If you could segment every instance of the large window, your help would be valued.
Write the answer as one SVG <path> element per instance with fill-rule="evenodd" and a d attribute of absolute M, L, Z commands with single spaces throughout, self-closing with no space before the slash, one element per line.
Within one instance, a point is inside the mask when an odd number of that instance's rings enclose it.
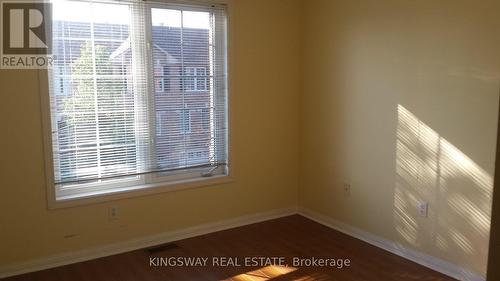
<path fill-rule="evenodd" d="M 224 6 L 181 6 L 142 2 L 126 2 L 66 1 L 54 1 L 53 22 L 54 68 L 49 71 L 51 131 L 51 143 L 53 162 L 53 180 L 57 201 L 148 186 L 152 183 L 175 182 L 228 174 L 227 131 L 226 20 Z"/>

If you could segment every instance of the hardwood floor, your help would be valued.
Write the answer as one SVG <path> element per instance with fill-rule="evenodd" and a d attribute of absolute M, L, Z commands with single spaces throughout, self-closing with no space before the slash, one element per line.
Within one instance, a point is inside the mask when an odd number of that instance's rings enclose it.
<path fill-rule="evenodd" d="M 198 280 L 253 280 L 257 281 L 270 280 L 323 280 L 346 281 L 399 281 L 412 280 L 435 281 L 456 280 L 326 227 L 298 215 L 287 217 L 210 234 L 183 240 L 155 249 L 134 251 L 126 253 L 13 277 L 5 279 L 9 281 L 32 280 L 45 280 L 49 281 L 66 280 L 77 281 L 90 280 L 94 281 L 161 280 L 169 281 Z M 293 257 L 308 258 L 314 257 L 321 258 L 350 259 L 350 266 L 341 268 L 325 266 L 321 267 L 292 267 Z M 154 267 L 149 264 L 158 264 L 161 258 L 166 261 L 170 257 L 199 257 L 208 258 L 206 266 L 181 267 L 165 266 Z M 285 257 L 289 267 L 271 266 L 245 267 L 244 257 Z M 241 265 L 223 267 L 219 257 L 236 257 Z M 213 257 L 221 266 L 212 266 Z"/>

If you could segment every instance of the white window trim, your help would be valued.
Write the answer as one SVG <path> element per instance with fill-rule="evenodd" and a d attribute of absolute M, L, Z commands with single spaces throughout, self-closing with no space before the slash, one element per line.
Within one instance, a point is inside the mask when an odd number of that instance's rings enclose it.
<path fill-rule="evenodd" d="M 185 91 L 188 92 L 205 92 L 209 90 L 209 88 L 207 88 L 207 83 L 210 78 L 205 67 L 197 66 L 187 66 L 189 67 L 185 67 L 185 73 L 189 73 L 188 72 L 187 70 L 193 70 L 193 75 L 188 75 L 184 74 L 184 76 L 183 77 L 192 79 L 193 85 L 193 89 L 187 90 Z M 198 83 L 200 79 L 205 82 L 203 83 L 204 87 L 201 89 L 198 88 Z M 205 77 L 199 77 L 198 72 L 199 69 L 203 69 L 204 74 L 202 75 Z"/>
<path fill-rule="evenodd" d="M 116 188 L 103 190 L 101 189 L 89 191 L 88 194 L 80 194 L 77 196 L 66 196 L 67 198 L 57 198 L 56 185 L 54 175 L 53 142 L 52 135 L 53 121 L 51 117 L 51 107 L 48 70 L 41 68 L 38 72 L 40 101 L 41 101 L 41 111 L 45 161 L 45 168 L 48 209 L 54 209 L 105 202 L 115 200 L 175 191 L 201 187 L 219 185 L 233 182 L 234 167 L 231 164 L 231 174 L 227 166 L 220 166 L 216 169 L 224 169 L 224 173 L 216 173 L 209 177 L 190 177 L 170 175 L 168 176 L 156 173 L 137 176 L 139 179 L 129 180 L 125 180 L 123 185 L 118 180 L 110 184 Z M 207 2 L 205 4 L 207 8 L 202 7 L 203 4 L 192 5 L 180 3 L 176 4 L 160 4 L 156 5 L 150 4 L 148 10 L 155 8 L 162 8 L 181 9 L 189 8 L 190 10 L 207 11 L 210 6 L 222 6 L 228 11 L 228 4 L 219 4 Z M 225 53 L 226 82 L 227 92 L 229 93 L 229 56 L 226 44 Z M 232 157 L 229 152 L 231 145 L 230 130 L 228 130 L 226 137 L 226 153 L 228 163 L 232 163 Z M 226 122 L 229 129 L 230 127 L 229 110 L 229 95 L 226 98 Z M 152 50 L 149 48 L 147 52 L 147 62 L 152 65 Z M 149 91 L 154 90 L 154 82 L 148 77 Z M 151 24 L 151 19 L 150 13 L 146 13 L 145 18 L 146 24 Z M 228 45 L 229 31 L 229 27 L 226 30 L 226 43 Z M 229 14 L 226 13 L 226 26 L 229 26 Z M 151 42 L 150 34 L 147 42 Z M 148 28 L 148 34 L 152 30 Z M 105 186 L 110 187 L 109 182 Z M 156 134 L 156 131 L 151 134 Z"/>
<path fill-rule="evenodd" d="M 160 92 L 161 94 L 165 94 L 167 91 L 167 84 L 169 84 L 169 80 L 168 75 L 165 75 L 165 67 L 162 67 L 161 70 L 161 77 L 159 80 L 159 86 Z"/>
<path fill-rule="evenodd" d="M 184 108 L 184 109 L 179 111 L 180 113 L 181 125 L 183 134 L 190 134 L 192 131 L 192 126 L 191 122 L 192 120 L 191 116 L 192 110 L 188 108 Z M 185 117 L 187 117 L 187 120 L 185 120 Z M 185 125 L 187 125 L 187 128 L 185 128 Z"/>
<path fill-rule="evenodd" d="M 164 124 L 163 125 L 163 120 L 166 119 L 167 115 L 167 112 L 165 111 L 156 111 L 156 123 L 156 136 L 163 136 L 167 134 L 167 130 L 164 131 L 162 128 Z"/>

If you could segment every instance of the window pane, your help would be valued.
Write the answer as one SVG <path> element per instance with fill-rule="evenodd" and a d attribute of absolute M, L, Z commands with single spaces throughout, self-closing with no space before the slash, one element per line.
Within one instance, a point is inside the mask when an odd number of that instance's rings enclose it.
<path fill-rule="evenodd" d="M 211 63 L 210 42 L 209 35 L 211 31 L 209 12 L 194 12 L 165 9 L 152 9 L 152 18 L 153 60 L 156 64 L 154 69 L 164 69 L 162 76 L 154 74 L 164 82 L 167 81 L 171 84 L 168 96 L 161 94 L 161 87 L 156 87 L 155 102 L 155 112 L 162 112 L 173 109 L 178 115 L 171 118 L 166 122 L 156 121 L 156 126 L 162 126 L 157 131 L 168 131 L 168 134 L 162 134 L 156 144 L 157 157 L 159 169 L 184 167 L 203 164 L 210 164 L 209 155 L 214 150 L 212 138 L 214 133 L 210 131 L 210 119 L 202 118 L 201 110 L 213 101 L 206 76 L 213 64 Z"/>
<path fill-rule="evenodd" d="M 134 96 L 130 81 L 130 70 L 131 60 L 129 34 L 130 11 L 128 6 L 115 4 L 104 4 L 70 1 L 54 2 L 54 60 L 55 67 L 51 73 L 53 90 L 56 94 L 54 117 L 57 121 L 57 143 L 53 146 L 56 160 L 56 181 L 61 182 L 130 173 L 136 171 L 136 148 L 134 130 Z"/>

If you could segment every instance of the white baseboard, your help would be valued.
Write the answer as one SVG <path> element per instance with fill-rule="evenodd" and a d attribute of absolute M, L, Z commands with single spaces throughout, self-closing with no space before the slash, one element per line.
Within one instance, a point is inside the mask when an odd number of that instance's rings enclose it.
<path fill-rule="evenodd" d="M 309 209 L 300 207 L 297 212 L 303 216 L 319 223 L 333 229 L 358 239 L 407 259 L 424 266 L 459 280 L 466 281 L 485 281 L 484 277 L 474 272 L 469 271 L 459 266 L 435 257 L 413 250 L 407 248 L 399 244 L 374 235 L 324 215 L 318 213 Z"/>
<path fill-rule="evenodd" d="M 105 246 L 47 257 L 39 259 L 4 266 L 0 266 L 0 279 L 7 277 L 56 267 L 99 258 L 135 250 L 215 232 L 295 214 L 299 214 L 314 221 L 380 248 L 412 261 L 459 280 L 466 281 L 486 281 L 483 276 L 441 259 L 409 249 L 397 243 L 387 240 L 308 209 L 302 208 L 294 208 L 278 209 L 260 213 L 242 216 L 226 220 L 194 226 L 179 230 L 167 232 L 133 240 L 116 243 Z"/>
<path fill-rule="evenodd" d="M 70 264 L 99 258 L 131 251 L 188 238 L 228 229 L 278 218 L 298 213 L 296 208 L 287 208 L 285 209 L 278 209 L 260 213 L 242 216 L 226 220 L 190 227 L 176 231 L 172 231 L 150 236 L 128 241 L 116 243 L 105 246 L 62 254 L 15 264 L 0 266 L 0 279 L 11 276 L 42 270 Z"/>

